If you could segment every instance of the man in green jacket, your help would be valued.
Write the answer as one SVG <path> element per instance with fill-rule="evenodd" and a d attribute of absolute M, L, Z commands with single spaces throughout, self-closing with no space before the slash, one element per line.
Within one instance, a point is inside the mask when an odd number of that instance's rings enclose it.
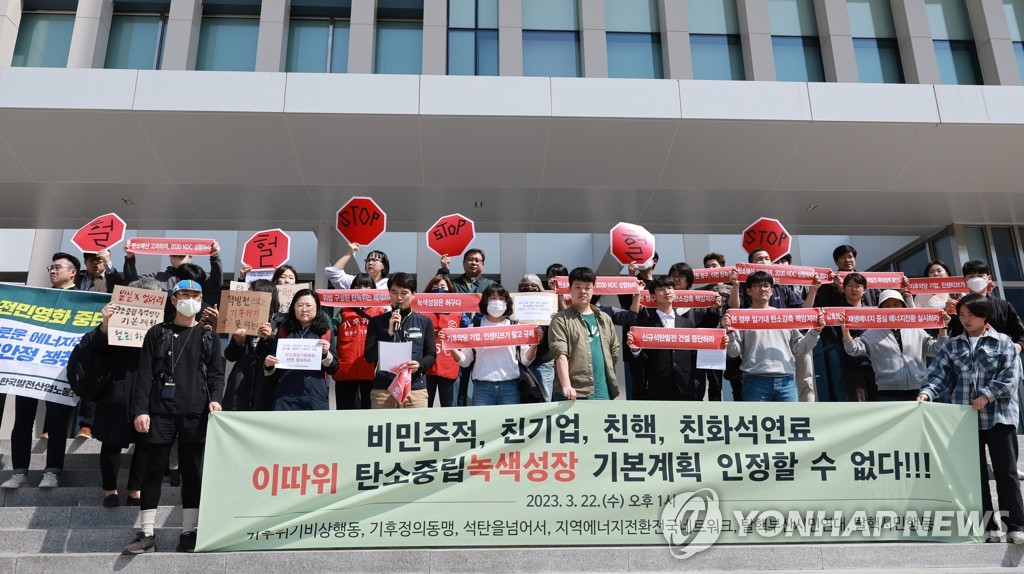
<path fill-rule="evenodd" d="M 556 378 L 559 390 L 554 393 L 553 400 L 575 400 L 579 399 L 602 400 L 613 400 L 618 394 L 615 370 L 620 354 L 620 346 L 611 318 L 590 302 L 597 276 L 590 268 L 580 267 L 570 271 L 569 278 L 572 304 L 554 317 L 549 328 L 549 347 L 555 362 Z"/>

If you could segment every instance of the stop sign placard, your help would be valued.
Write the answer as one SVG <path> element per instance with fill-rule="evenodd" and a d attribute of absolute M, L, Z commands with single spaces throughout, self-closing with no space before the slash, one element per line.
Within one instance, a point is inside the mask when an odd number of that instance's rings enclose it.
<path fill-rule="evenodd" d="M 386 231 L 386 214 L 372 198 L 366 197 L 353 197 L 342 206 L 337 213 L 337 218 L 336 226 L 338 231 L 347 242 L 363 245 L 368 245 Z"/>
<path fill-rule="evenodd" d="M 96 218 L 78 230 L 71 239 L 72 243 L 84 253 L 94 253 L 105 250 L 121 242 L 124 238 L 126 227 L 126 222 L 113 212 Z"/>
<path fill-rule="evenodd" d="M 761 217 L 743 231 L 742 244 L 746 252 L 750 254 L 758 250 L 763 250 L 767 252 L 773 262 L 789 253 L 791 248 L 791 237 L 778 219 Z"/>
<path fill-rule="evenodd" d="M 475 236 L 475 226 L 473 221 L 460 214 L 456 213 L 442 217 L 430 227 L 426 233 L 428 247 L 440 256 L 457 256 L 462 254 L 473 240 Z"/>
<path fill-rule="evenodd" d="M 275 269 L 286 263 L 290 257 L 290 237 L 282 230 L 278 228 L 259 232 L 253 235 L 245 244 L 241 260 L 243 264 L 248 265 L 254 270 Z"/>
<path fill-rule="evenodd" d="M 611 246 L 611 252 L 614 258 L 622 265 L 628 265 L 635 262 L 644 263 L 652 259 L 655 252 L 655 237 L 642 226 L 620 222 L 610 230 Z"/>

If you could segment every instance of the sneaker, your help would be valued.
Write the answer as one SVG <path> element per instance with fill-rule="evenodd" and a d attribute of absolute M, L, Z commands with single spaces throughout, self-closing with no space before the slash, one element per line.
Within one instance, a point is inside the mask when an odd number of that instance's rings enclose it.
<path fill-rule="evenodd" d="M 92 433 L 90 428 L 84 426 L 79 429 L 75 439 L 92 439 Z"/>
<path fill-rule="evenodd" d="M 58 478 L 57 474 L 50 472 L 44 472 L 43 476 L 39 484 L 39 488 L 44 489 L 50 489 L 58 487 Z"/>
<path fill-rule="evenodd" d="M 195 531 L 181 533 L 177 548 L 177 552 L 182 552 L 191 553 L 195 552 L 196 542 L 197 536 Z"/>
<path fill-rule="evenodd" d="M 1024 480 L 1024 469 L 1022 469 L 1018 468 L 1018 472 L 1017 470 L 1019 480 Z"/>
<path fill-rule="evenodd" d="M 1011 543 L 1015 545 L 1019 545 L 1024 544 L 1024 532 L 1020 531 L 1012 531 L 1007 534 L 1007 542 Z"/>
<path fill-rule="evenodd" d="M 48 437 L 48 432 L 43 432 L 40 438 L 44 440 L 46 440 L 50 437 Z"/>
<path fill-rule="evenodd" d="M 7 489 L 16 489 L 26 484 L 27 482 L 27 478 L 26 474 L 22 473 L 15 473 L 6 481 L 0 484 L 0 488 Z"/>
<path fill-rule="evenodd" d="M 984 543 L 1001 543 L 1002 541 L 1000 531 L 986 531 L 984 535 Z"/>
<path fill-rule="evenodd" d="M 103 500 L 103 507 L 108 508 L 116 508 L 120 506 L 120 501 L 118 493 L 114 493 L 105 496 Z"/>
<path fill-rule="evenodd" d="M 155 536 L 146 534 L 140 531 L 136 535 L 134 539 L 125 547 L 122 553 L 124 555 L 136 555 L 144 553 L 151 553 L 156 551 Z"/>
<path fill-rule="evenodd" d="M 141 497 L 134 497 L 127 495 L 125 502 L 125 506 L 130 506 L 139 507 L 141 504 Z"/>

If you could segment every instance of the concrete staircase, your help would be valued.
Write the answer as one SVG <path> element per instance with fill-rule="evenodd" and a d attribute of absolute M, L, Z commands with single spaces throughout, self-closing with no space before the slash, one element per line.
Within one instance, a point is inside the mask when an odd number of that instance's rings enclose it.
<path fill-rule="evenodd" d="M 232 574 L 286 572 L 412 572 L 451 573 L 554 572 L 779 571 L 892 571 L 900 569 L 959 572 L 994 572 L 1024 566 L 1024 548 L 1003 544 L 788 544 L 756 546 L 717 546 L 682 561 L 672 557 L 666 547 L 384 549 L 286 552 L 187 554 L 174 553 L 181 524 L 180 490 L 165 483 L 156 525 L 158 553 L 133 557 L 121 556 L 120 551 L 138 530 L 138 507 L 103 508 L 98 465 L 99 441 L 69 440 L 65 467 L 58 488 L 46 491 L 37 488 L 44 464 L 46 441 L 35 443 L 30 467 L 29 484 L 17 490 L 0 492 L 0 573 L 68 572 L 75 574 L 110 572 L 193 572 Z M 0 482 L 11 475 L 10 442 L 0 440 Z M 122 469 L 119 487 L 124 485 L 127 471 Z"/>

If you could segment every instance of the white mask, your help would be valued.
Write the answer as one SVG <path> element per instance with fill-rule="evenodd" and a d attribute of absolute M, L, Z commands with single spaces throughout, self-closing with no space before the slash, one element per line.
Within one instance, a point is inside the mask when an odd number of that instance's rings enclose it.
<path fill-rule="evenodd" d="M 199 300 L 189 298 L 178 300 L 175 307 L 178 312 L 187 317 L 194 317 L 201 309 L 202 302 Z"/>
<path fill-rule="evenodd" d="M 652 260 L 637 265 L 637 269 L 641 271 L 646 271 L 652 269 L 654 266 L 653 258 Z"/>
<path fill-rule="evenodd" d="M 984 277 L 974 277 L 967 280 L 966 283 L 968 289 L 974 293 L 983 294 L 988 286 L 988 280 Z"/>
<path fill-rule="evenodd" d="M 488 315 L 496 317 L 503 316 L 506 310 L 506 304 L 504 301 L 496 300 L 490 300 L 487 305 L 487 311 Z"/>

